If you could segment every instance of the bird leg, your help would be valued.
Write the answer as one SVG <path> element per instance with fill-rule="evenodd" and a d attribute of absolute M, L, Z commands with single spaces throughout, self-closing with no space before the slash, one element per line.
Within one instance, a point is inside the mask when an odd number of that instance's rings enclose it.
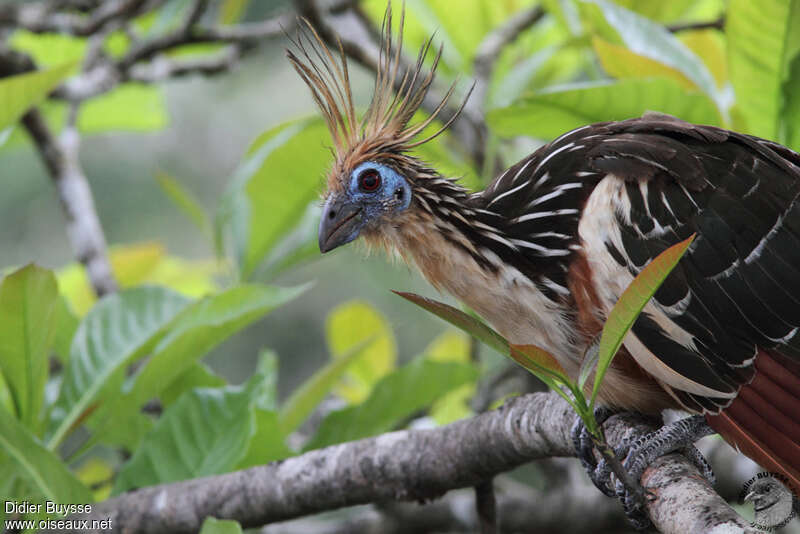
<path fill-rule="evenodd" d="M 573 426 L 572 431 L 573 441 L 577 454 L 593 483 L 606 495 L 619 497 L 627 517 L 637 529 L 645 529 L 651 524 L 650 520 L 646 513 L 644 499 L 648 498 L 639 484 L 642 475 L 647 467 L 656 459 L 671 452 L 681 451 L 713 485 L 715 478 L 711 467 L 693 443 L 714 432 L 707 424 L 702 416 L 692 416 L 666 425 L 631 442 L 624 442 L 614 450 L 614 457 L 623 458 L 622 467 L 628 475 L 629 484 L 625 484 L 616 476 L 612 477 L 612 463 L 604 456 L 597 462 L 594 453 L 595 444 L 579 418 Z M 594 413 L 600 425 L 614 413 L 606 409 L 599 408 Z M 635 487 L 628 487 L 632 480 Z"/>
<path fill-rule="evenodd" d="M 704 416 L 696 415 L 670 423 L 651 433 L 639 438 L 627 447 L 627 454 L 624 461 L 623 466 L 633 479 L 638 481 L 648 466 L 656 459 L 672 452 L 680 451 L 692 462 L 710 483 L 714 485 L 715 477 L 710 466 L 694 444 L 698 440 L 715 432 L 706 422 Z M 641 503 L 635 502 L 634 497 L 622 483 L 617 481 L 616 486 L 617 494 L 622 501 L 627 514 L 641 507 Z"/>

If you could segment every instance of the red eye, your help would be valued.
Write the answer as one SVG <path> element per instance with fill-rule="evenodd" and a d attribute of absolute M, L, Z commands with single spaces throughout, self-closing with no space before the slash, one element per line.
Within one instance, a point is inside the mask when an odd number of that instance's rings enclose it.
<path fill-rule="evenodd" d="M 381 177 L 377 170 L 373 169 L 366 169 L 359 176 L 359 187 L 362 192 L 374 192 L 381 186 Z"/>

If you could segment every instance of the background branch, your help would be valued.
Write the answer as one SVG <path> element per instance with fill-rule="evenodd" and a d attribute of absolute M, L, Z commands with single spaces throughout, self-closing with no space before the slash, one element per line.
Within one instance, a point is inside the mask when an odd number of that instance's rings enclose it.
<path fill-rule="evenodd" d="M 22 123 L 30 135 L 42 158 L 56 187 L 67 222 L 66 232 L 77 259 L 85 266 L 89 280 L 96 294 L 100 296 L 117 290 L 117 285 L 107 255 L 107 248 L 104 233 L 96 211 L 93 198 L 89 184 L 80 164 L 78 154 L 80 137 L 74 124 L 68 124 L 58 138 L 53 135 L 37 109 L 32 109 L 22 118 Z"/>
<path fill-rule="evenodd" d="M 195 532 L 207 516 L 238 520 L 243 526 L 251 527 L 338 508 L 373 502 L 402 500 L 417 501 L 435 498 L 452 489 L 475 486 L 495 475 L 536 459 L 573 455 L 570 431 L 575 416 L 570 406 L 556 393 L 537 393 L 515 398 L 499 409 L 436 429 L 402 431 L 316 450 L 278 462 L 232 473 L 145 488 L 98 503 L 85 518 L 112 518 L 116 528 L 129 533 Z M 691 463 L 681 455 L 671 454 L 656 461 L 642 476 L 642 485 L 656 497 L 648 503 L 648 511 L 657 529 L 663 533 L 710 532 L 716 528 L 738 533 L 756 532 L 717 495 Z M 619 414 L 609 419 L 603 427 L 610 445 L 615 446 L 653 430 L 646 422 Z"/>
<path fill-rule="evenodd" d="M 495 64 L 504 48 L 514 41 L 526 30 L 533 26 L 544 16 L 545 12 L 541 6 L 520 11 L 486 36 L 478 46 L 473 63 L 473 75 L 475 79 L 475 85 L 472 97 L 468 106 L 476 109 L 476 113 L 484 114 L 489 84 Z"/>

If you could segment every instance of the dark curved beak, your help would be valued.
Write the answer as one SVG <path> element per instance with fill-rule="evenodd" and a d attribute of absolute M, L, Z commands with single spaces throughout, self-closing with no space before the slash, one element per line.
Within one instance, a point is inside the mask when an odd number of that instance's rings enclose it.
<path fill-rule="evenodd" d="M 328 252 L 357 238 L 363 225 L 363 215 L 361 206 L 352 202 L 344 196 L 330 195 L 324 206 L 319 227 L 319 248 L 322 253 Z"/>

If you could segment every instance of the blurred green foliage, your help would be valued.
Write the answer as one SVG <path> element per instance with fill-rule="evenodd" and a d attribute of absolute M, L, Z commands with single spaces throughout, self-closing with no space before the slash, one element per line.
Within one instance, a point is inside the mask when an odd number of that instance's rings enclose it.
<path fill-rule="evenodd" d="M 449 329 L 407 364 L 399 359 L 394 325 L 368 301 L 350 301 L 329 311 L 325 332 L 327 362 L 281 402 L 275 393 L 280 371 L 275 354 L 263 350 L 255 374 L 243 385 L 233 386 L 200 361 L 213 348 L 311 288 L 277 288 L 275 280 L 316 259 L 317 199 L 329 161 L 329 134 L 315 115 L 268 125 L 245 152 L 210 214 L 179 178 L 158 172 L 158 185 L 215 254 L 197 260 L 169 254 L 163 243 L 145 240 L 111 246 L 111 262 L 122 291 L 96 302 L 82 266 L 73 262 L 53 271 L 33 266 L 9 269 L 0 287 L 0 493 L 9 498 L 79 502 L 106 497 L 112 491 L 223 472 L 290 456 L 303 450 L 400 428 L 426 414 L 433 425 L 471 415 L 468 402 L 480 377 L 490 371 L 486 359 L 471 359 L 467 336 Z M 450 0 L 406 0 L 405 47 L 414 52 L 433 31 L 444 45 L 439 84 L 460 80 L 457 91 L 466 94 L 477 47 L 490 32 L 521 10 L 541 5 L 545 15 L 502 51 L 489 82 L 486 106 L 489 144 L 506 165 L 535 145 L 591 122 L 630 118 L 650 110 L 759 135 L 800 150 L 800 0 L 642 2 L 634 0 L 466 0 L 454 11 Z M 40 104 L 47 120 L 56 131 L 65 120 L 65 105 L 44 100 L 49 91 L 72 73 L 87 52 L 86 39 L 18 31 L 9 38 L 10 46 L 30 53 L 43 70 L 0 80 L 0 158 L 27 140 L 9 129 L 29 107 Z M 77 126 L 84 133 L 158 130 L 168 123 L 163 87 L 126 84 L 81 106 Z M 493 177 L 472 164 L 468 151 L 451 135 L 419 148 L 418 155 L 447 175 L 462 176 L 471 188 Z M 188 2 L 174 0 L 136 21 L 138 31 L 155 36 L 178 24 Z M 223 25 L 245 20 L 255 3 L 244 0 L 218 1 L 216 16 Z M 724 14 L 726 27 L 671 31 L 668 25 L 713 21 Z M 106 53 L 119 55 L 131 44 L 119 31 L 107 40 Z M 362 7 L 378 25 L 385 9 L 384 0 L 363 0 Z M 237 532 L 238 525 L 208 520 L 202 532 Z M 537 365 L 548 362 L 542 355 L 521 351 L 519 358 Z M 504 352 L 503 340 L 483 330 L 480 337 Z M 214 47 L 186 47 L 181 54 L 213 54 Z M 161 415 L 148 408 L 158 398 Z"/>

